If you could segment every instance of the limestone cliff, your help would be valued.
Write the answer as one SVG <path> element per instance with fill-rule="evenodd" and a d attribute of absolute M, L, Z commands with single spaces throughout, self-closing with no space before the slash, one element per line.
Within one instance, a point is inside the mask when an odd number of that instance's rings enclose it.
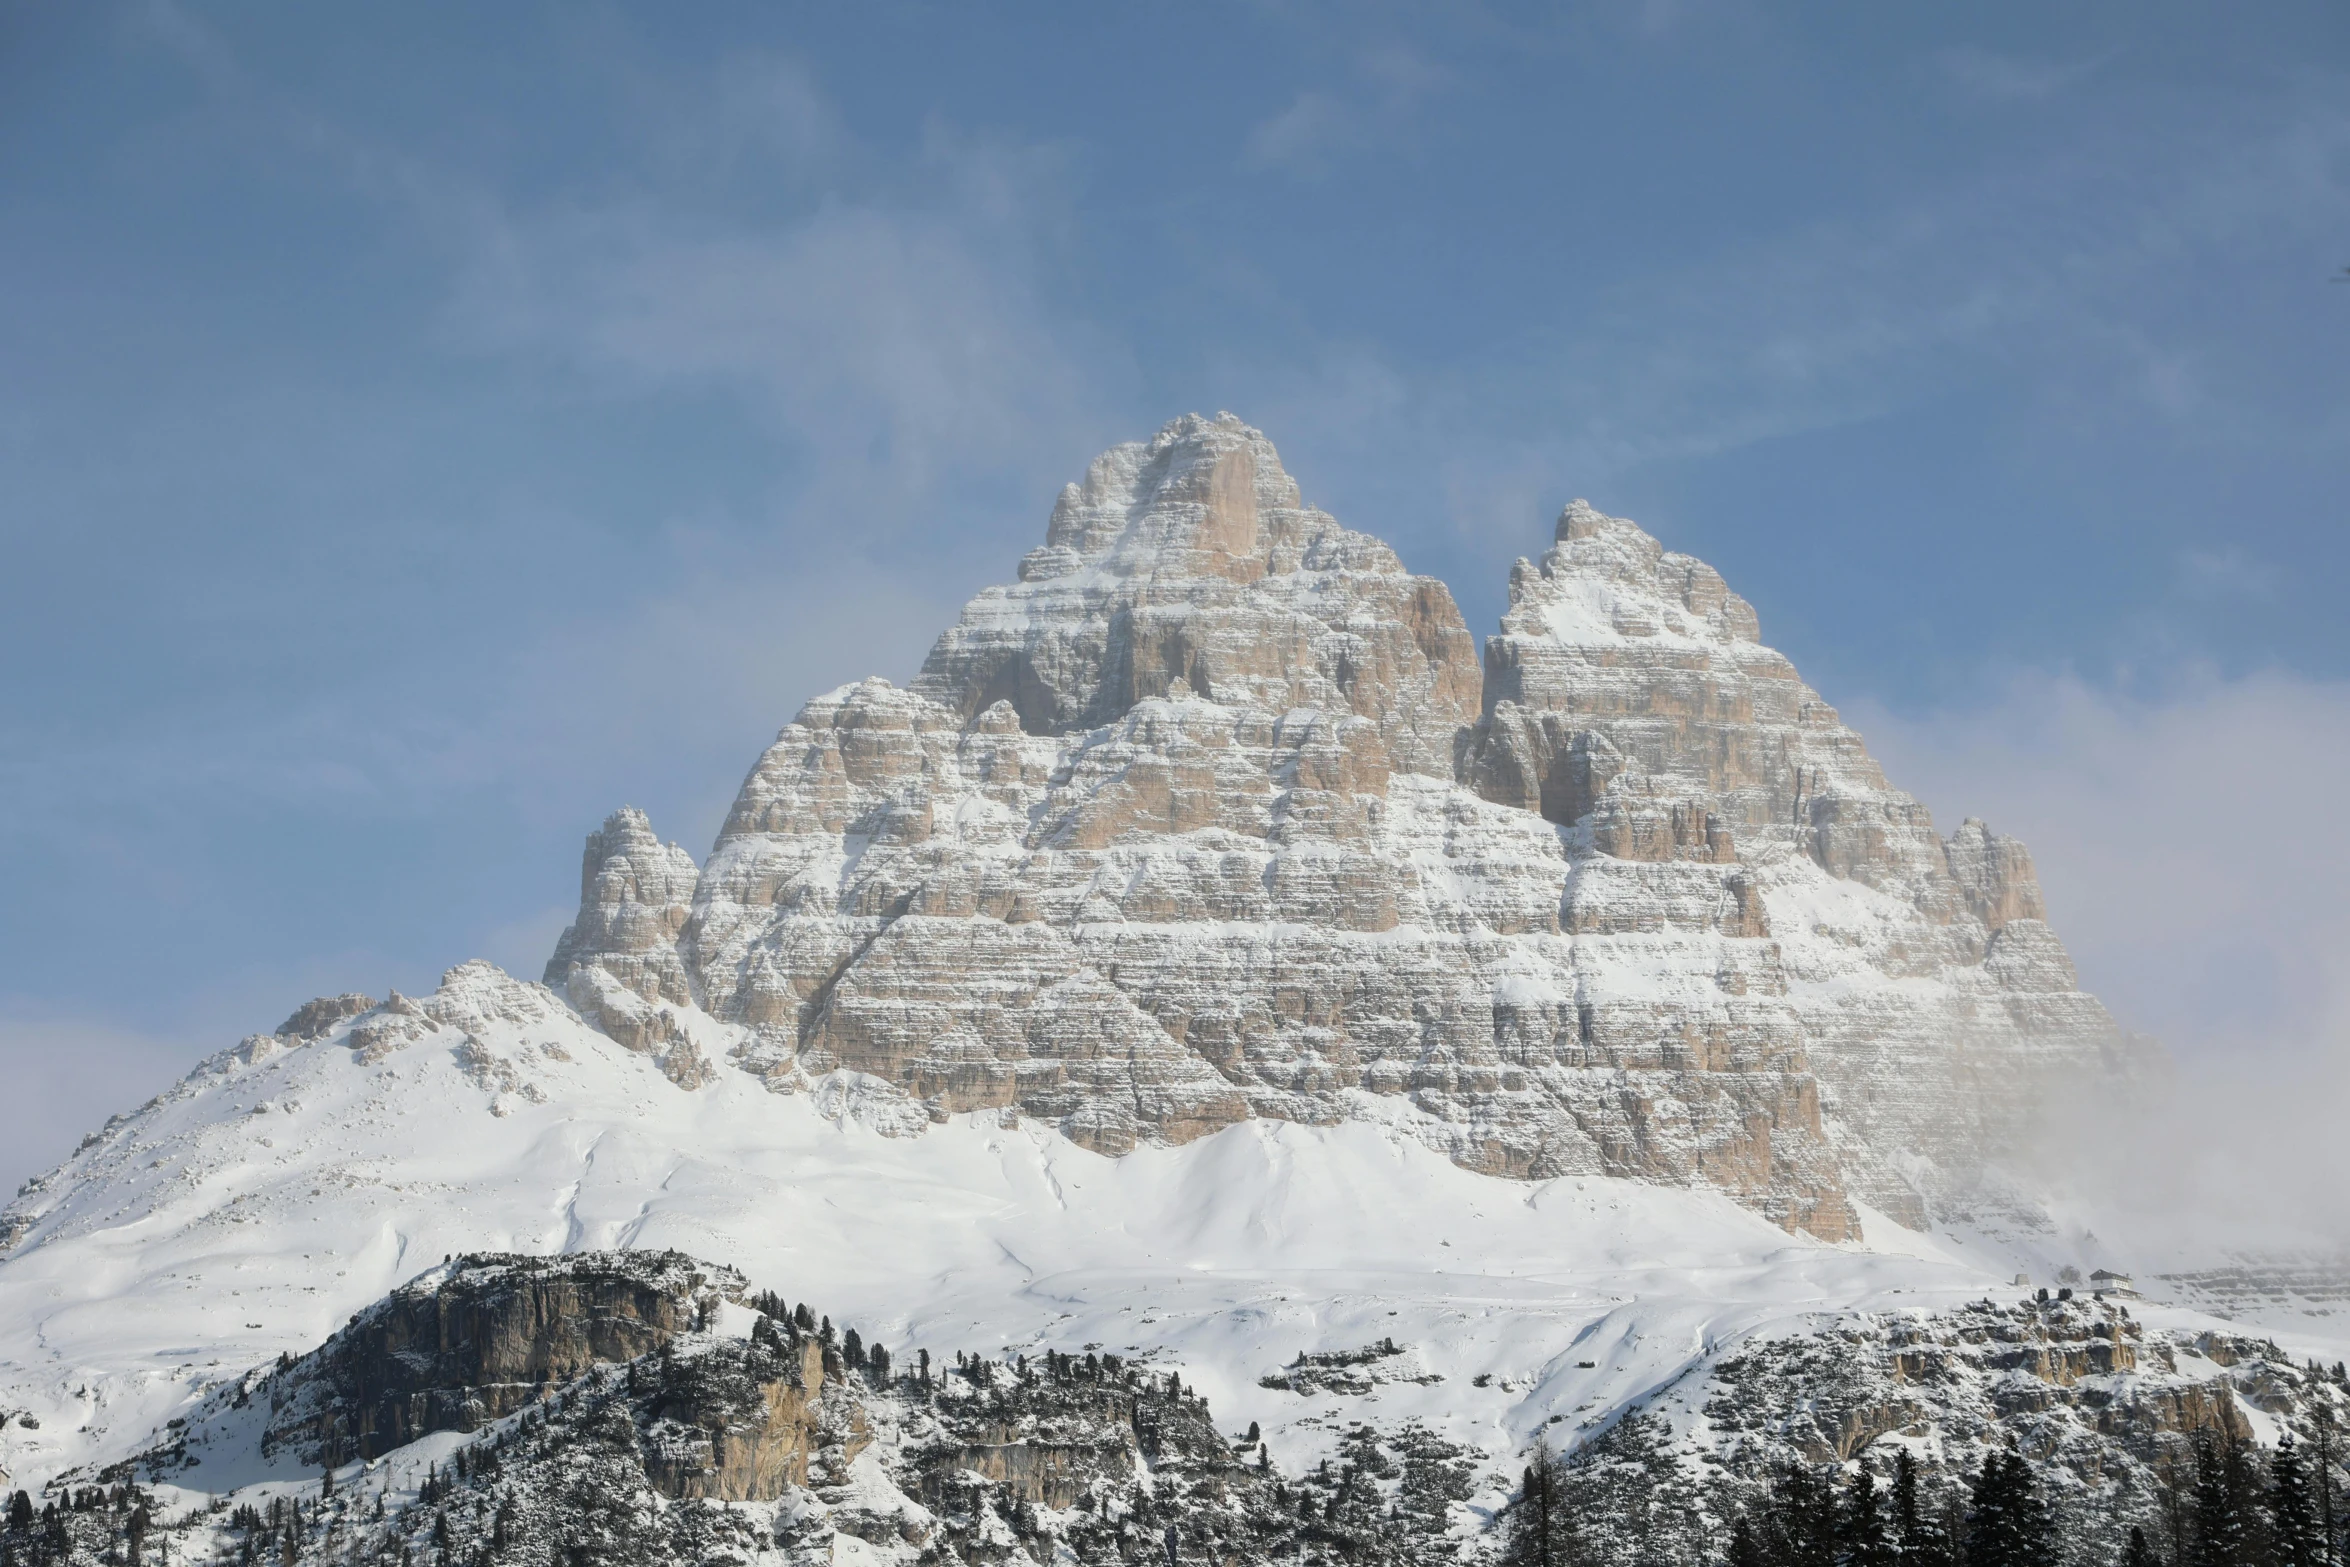
<path fill-rule="evenodd" d="M 743 1294 L 741 1277 L 673 1252 L 589 1254 L 552 1258 L 506 1254 L 465 1256 L 426 1273 L 359 1315 L 316 1352 L 271 1381 L 262 1452 L 293 1451 L 308 1465 L 372 1458 L 436 1431 L 469 1431 L 536 1403 L 597 1365 L 634 1360 L 703 1325 L 724 1298 Z"/>
<path fill-rule="evenodd" d="M 1854 1232 L 1856 1195 L 1912 1221 L 2011 1146 L 2052 1075 L 2111 1070 L 2124 1045 L 2051 934 L 2026 852 L 1971 820 L 1945 843 L 1922 805 L 1890 787 L 1858 738 L 1760 637 L 1755 612 L 1708 567 L 1577 501 L 1547 554 L 1512 571 L 1509 613 L 1479 662 L 1448 590 L 1305 502 L 1264 436 L 1229 416 L 1176 420 L 1148 443 L 1116 447 L 1063 493 L 1016 583 L 983 591 L 938 641 L 910 689 L 871 679 L 812 700 L 757 762 L 702 867 L 626 811 L 589 841 L 581 910 L 546 979 L 624 1044 L 673 1051 L 715 1018 L 737 1063 L 786 1092 L 842 1072 L 899 1096 L 898 1128 L 974 1108 L 1042 1116 L 1102 1152 L 1195 1137 L 1245 1117 L 1394 1119 L 1471 1168 L 1512 1177 L 1594 1172 L 1718 1186 L 1784 1223 L 1833 1238 Z"/>

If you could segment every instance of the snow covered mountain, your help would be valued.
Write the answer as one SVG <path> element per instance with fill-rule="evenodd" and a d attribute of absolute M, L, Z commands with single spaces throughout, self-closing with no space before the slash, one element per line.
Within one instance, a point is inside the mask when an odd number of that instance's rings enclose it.
<path fill-rule="evenodd" d="M 109 1125 L 0 1214 L 0 1466 L 18 1485 L 129 1457 L 262 1360 L 308 1352 L 359 1311 L 453 1253 L 673 1248 L 846 1313 L 892 1344 L 1024 1353 L 1098 1346 L 1180 1371 L 1227 1419 L 1258 1420 L 1284 1463 L 1333 1450 L 1339 1405 L 1266 1386 L 1299 1356 L 1405 1344 L 1413 1375 L 1370 1379 L 1347 1407 L 1426 1425 L 1499 1464 L 1555 1424 L 1587 1430 L 1750 1338 L 1861 1310 L 1959 1305 L 2015 1271 L 2017 1252 L 1907 1228 L 1959 1213 L 2058 1081 L 2127 1082 L 2140 1053 L 2075 981 L 2020 845 L 1971 820 L 1945 839 L 1779 654 L 1712 570 L 1578 501 L 1542 558 L 1512 570 L 1510 611 L 1480 658 L 1446 588 L 1304 502 L 1263 435 L 1227 416 L 1185 419 L 1097 459 L 1009 584 L 978 595 L 905 690 L 871 679 L 813 699 L 758 761 L 703 863 L 624 809 L 587 840 L 580 911 L 538 985 L 469 962 L 425 998 L 322 997 Z"/>
<path fill-rule="evenodd" d="M 614 1037 L 656 1053 L 682 1085 L 707 1079 L 695 1017 L 727 1026 L 726 1059 L 784 1093 L 847 1070 L 895 1089 L 894 1124 L 1012 1108 L 1108 1154 L 1266 1117 L 1324 1126 L 1364 1114 L 1392 1120 L 1471 1169 L 1519 1178 L 1598 1173 L 1720 1187 L 1781 1223 L 1832 1239 L 1856 1234 L 1853 1196 L 1913 1223 L 2012 1145 L 2055 1075 L 2126 1070 L 2129 1045 L 2075 979 L 2020 845 L 1970 820 L 1947 840 L 1758 632 L 1755 614 L 1711 569 L 1576 501 L 1539 563 L 1520 562 L 1482 670 L 1448 590 L 1304 502 L 1264 436 L 1233 419 L 1190 417 L 1102 456 L 1062 497 L 1017 582 L 974 598 L 906 690 L 872 679 L 811 701 L 757 763 L 703 867 L 625 810 L 589 841 L 580 911 L 545 980 Z"/>

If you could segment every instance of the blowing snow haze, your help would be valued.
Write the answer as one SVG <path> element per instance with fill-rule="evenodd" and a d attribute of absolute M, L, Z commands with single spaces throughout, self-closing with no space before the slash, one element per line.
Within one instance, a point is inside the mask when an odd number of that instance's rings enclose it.
<path fill-rule="evenodd" d="M 0 1466 L 0 1567 L 784 1567 L 1737 1562 L 2338 1562 L 2350 1546 L 2350 1163 L 2350 831 L 2329 804 L 2350 761 L 2346 545 L 2350 38 L 2339 6 L 2214 20 L 2159 5 L 1808 21 L 1715 4 L 1421 12 L 1284 6 L 1038 20 L 971 9 L 210 13 L 144 0 L 0 19 L 0 792 L 1 1069 Z"/>

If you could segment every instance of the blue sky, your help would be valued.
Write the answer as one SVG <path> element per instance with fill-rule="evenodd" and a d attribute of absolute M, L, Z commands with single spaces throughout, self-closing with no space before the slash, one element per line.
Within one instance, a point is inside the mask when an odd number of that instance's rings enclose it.
<path fill-rule="evenodd" d="M 579 838 L 622 800 L 700 853 L 755 753 L 808 694 L 871 671 L 903 678 L 964 595 L 1005 575 L 1090 454 L 1186 410 L 1232 409 L 1269 431 L 1312 498 L 1449 581 L 1480 634 L 1564 499 L 1581 494 L 1720 566 L 1783 647 L 1947 822 L 1974 812 L 2031 840 L 2084 973 L 2130 1021 L 2214 1059 L 2335 1052 L 2350 1014 L 2340 777 L 2350 762 L 2350 373 L 2350 58 L 2350 10 L 2311 5 L 1340 7 L 312 7 L 0 4 L 0 873 L 0 1059 L 21 1089 L 0 1113 L 0 1178 L 24 1174 L 194 1059 L 324 990 L 416 988 L 476 952 L 534 974 L 574 895 Z"/>

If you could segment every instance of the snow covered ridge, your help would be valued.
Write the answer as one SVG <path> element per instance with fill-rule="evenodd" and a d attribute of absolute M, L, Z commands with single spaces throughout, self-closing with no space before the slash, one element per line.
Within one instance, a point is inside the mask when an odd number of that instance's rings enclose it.
<path fill-rule="evenodd" d="M 0 1542 L 41 1561 L 63 1540 L 94 1555 L 166 1545 L 183 1559 L 396 1563 L 426 1553 L 519 1566 L 596 1561 L 1131 1563 L 1135 1560 L 1461 1564 L 1494 1561 L 1540 1505 L 1512 1461 L 1380 1408 L 1373 1390 L 1422 1353 L 1389 1337 L 1351 1352 L 1301 1356 L 1262 1387 L 1329 1407 L 1338 1441 L 1319 1459 L 1170 1370 L 1075 1340 L 1002 1355 L 882 1343 L 680 1253 L 591 1252 L 563 1257 L 463 1256 L 402 1287 L 309 1355 L 262 1367 L 217 1390 L 159 1446 L 100 1472 L 61 1476 L 46 1520 L 0 1525 Z M 2275 1456 L 2236 1460 L 2255 1473 L 2296 1474 L 2308 1525 L 2328 1518 L 2344 1474 L 2331 1436 L 2350 1408 L 2341 1367 L 2297 1366 L 2271 1341 L 2234 1335 L 2149 1332 L 2123 1302 L 2042 1299 L 1853 1314 L 1712 1349 L 1624 1410 L 1548 1427 L 1579 1561 L 1714 1561 L 1740 1527 L 1784 1527 L 1793 1471 L 1858 1498 L 1879 1482 L 1878 1526 L 1956 1543 L 1993 1526 L 1972 1479 L 2021 1453 L 2034 1516 L 2067 1559 L 2102 1560 L 2135 1528 L 2158 1541 L 2178 1530 L 2196 1470 L 2257 1440 Z M 67 1513 L 54 1498 L 102 1495 L 104 1504 Z"/>

